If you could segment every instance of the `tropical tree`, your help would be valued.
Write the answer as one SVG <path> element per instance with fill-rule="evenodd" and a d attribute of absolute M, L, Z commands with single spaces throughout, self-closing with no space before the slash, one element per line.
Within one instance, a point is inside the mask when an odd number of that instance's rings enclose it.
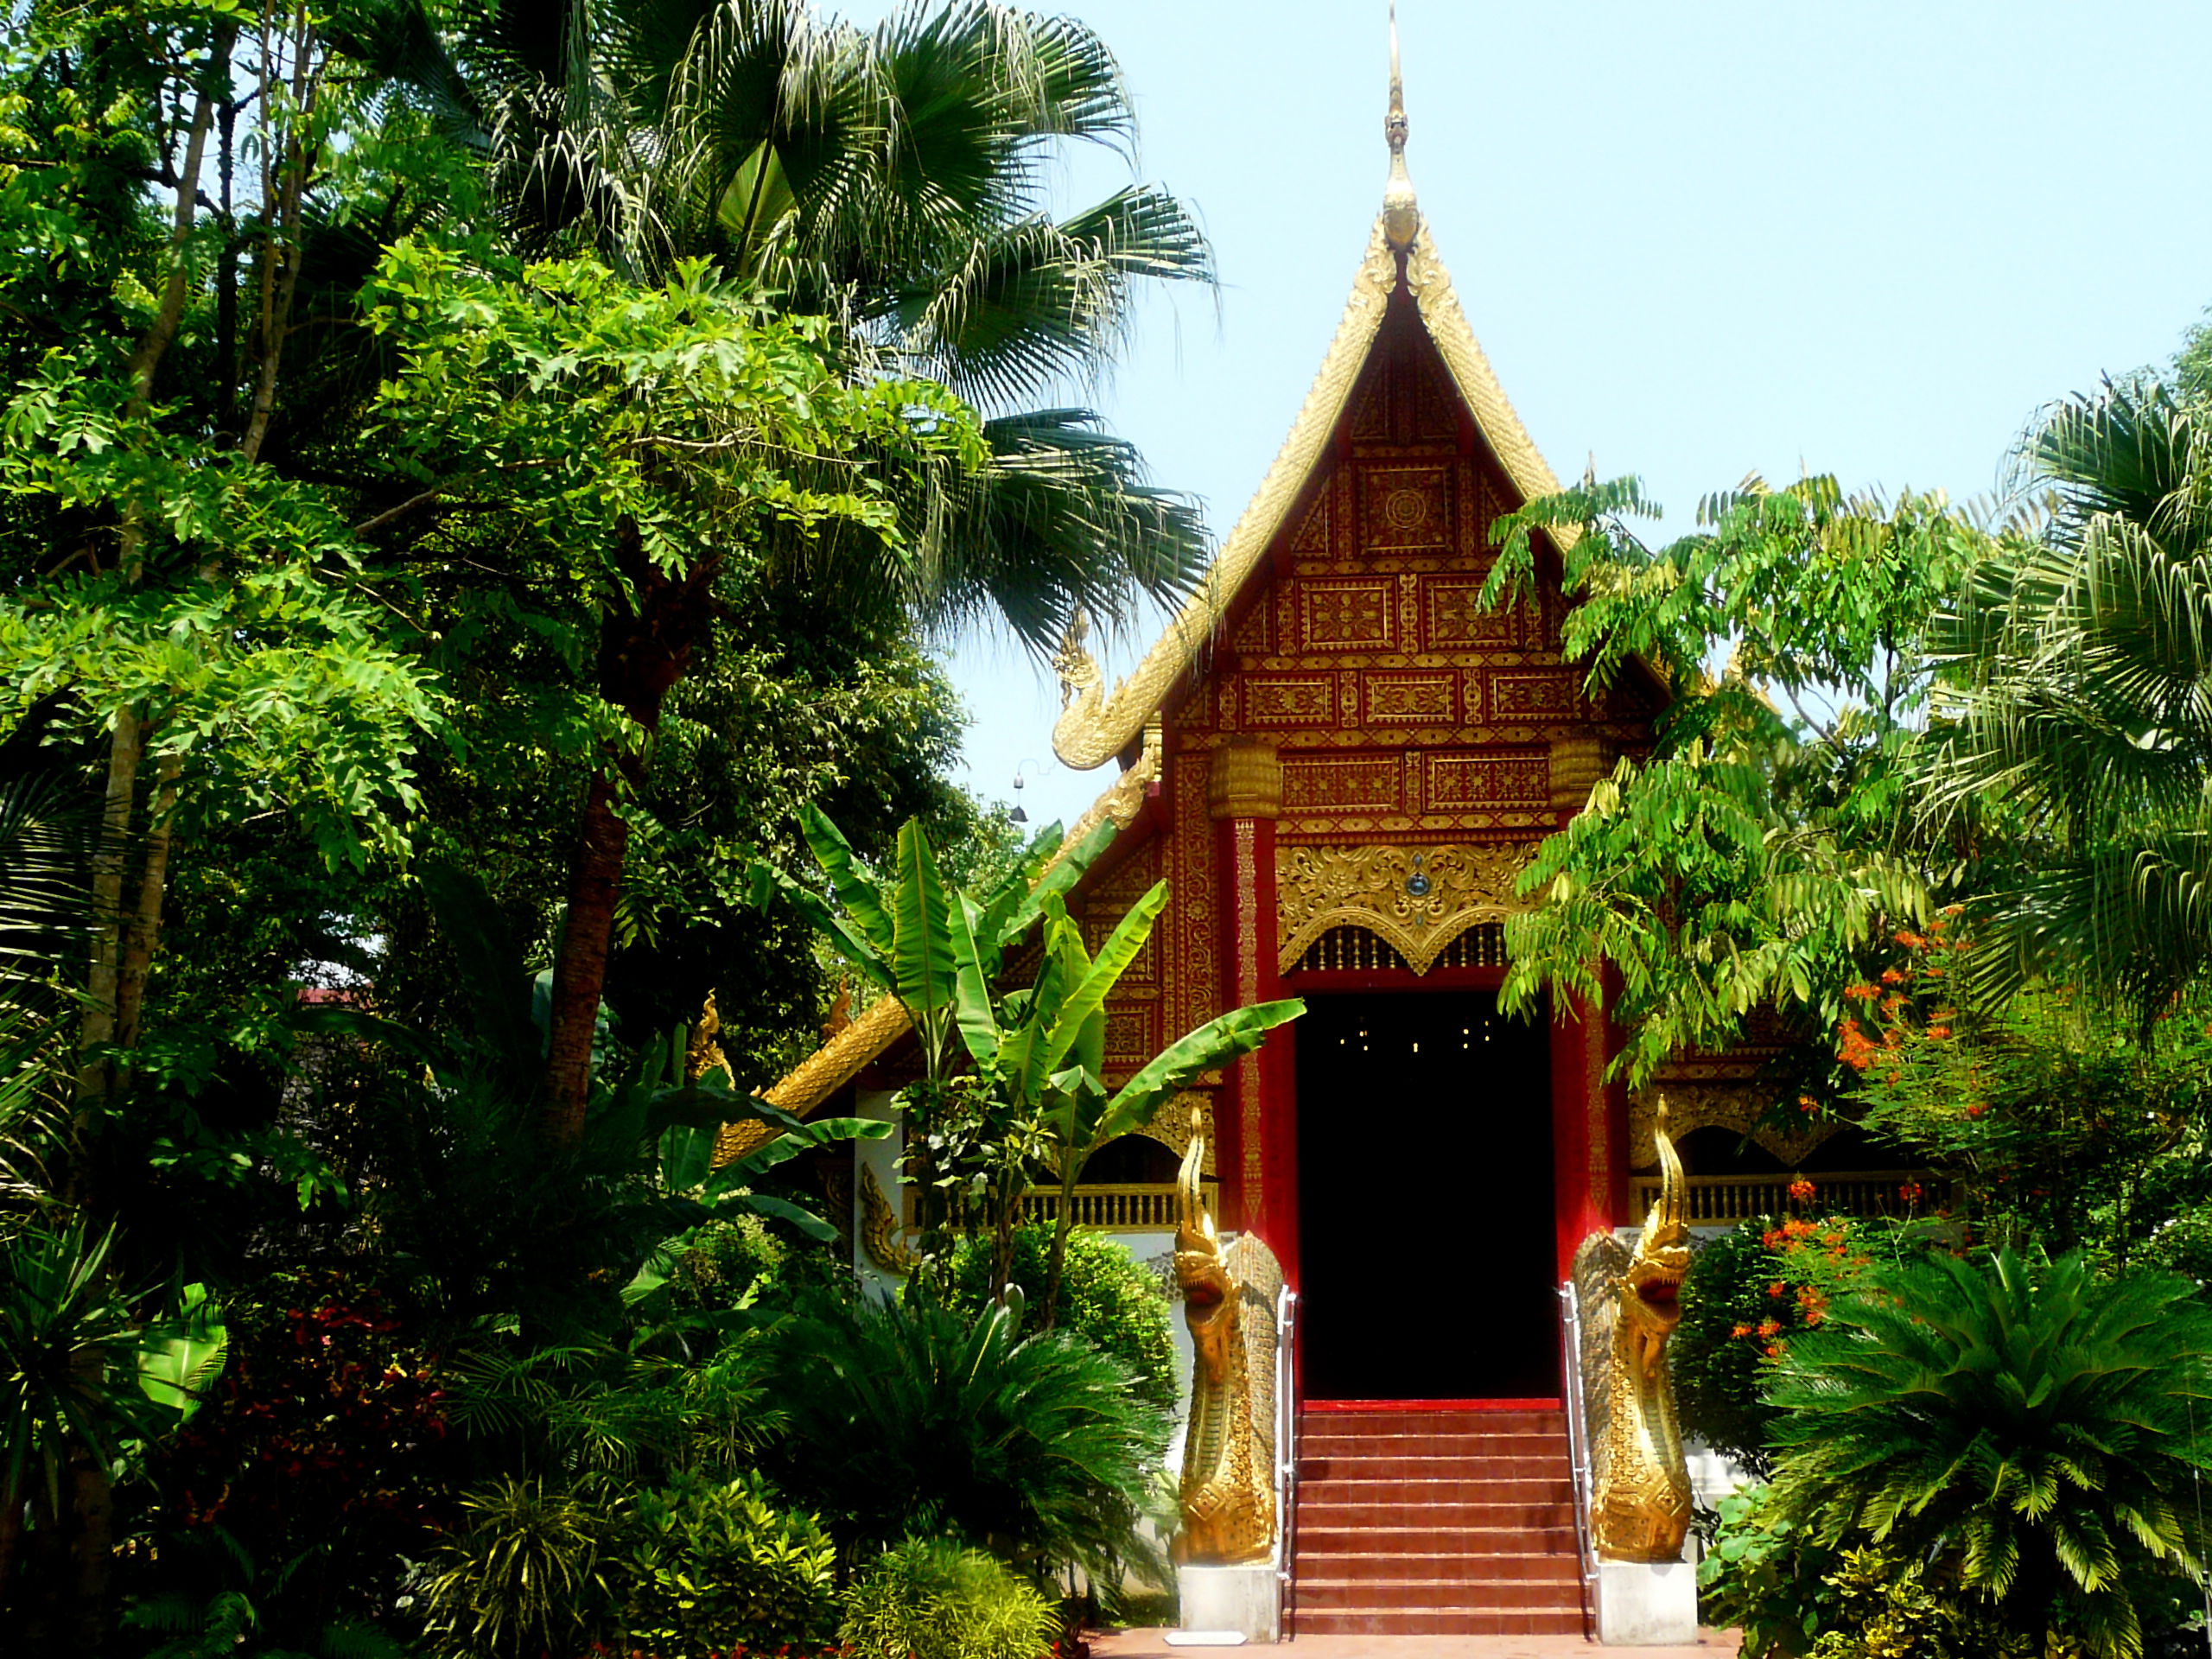
<path fill-rule="evenodd" d="M 2028 437 L 2018 459 L 2022 509 L 2010 531 L 1976 563 L 1935 624 L 1929 650 L 1946 671 L 1936 712 L 1951 726 L 1931 753 L 1927 796 L 1934 820 L 1983 854 L 1973 919 L 1977 949 L 1965 955 L 1963 979 L 1981 1003 L 1993 1003 L 2040 974 L 2114 996 L 2147 1027 L 2212 955 L 2212 719 L 2201 692 L 2212 656 L 2203 618 L 2212 612 L 2212 422 L 2154 381 L 2138 378 L 2056 406 Z"/>
<path fill-rule="evenodd" d="M 1845 1014 L 1862 952 L 1888 928 L 1923 920 L 1932 906 L 1926 865 L 1905 839 L 1910 769 L 1932 672 L 1923 636 L 1930 610 L 1983 537 L 1938 497 L 1847 495 L 1829 476 L 1811 476 L 1779 488 L 1756 480 L 1700 503 L 1694 533 L 1654 548 L 1632 522 L 1658 513 L 1634 479 L 1582 484 L 1503 518 L 1484 602 L 1509 605 L 1532 590 L 1538 531 L 1565 550 L 1561 586 L 1570 601 L 1561 654 L 1586 665 L 1586 694 L 1600 702 L 1637 677 L 1656 677 L 1669 700 L 1652 753 L 1622 758 L 1567 828 L 1545 840 L 1521 882 L 1536 906 L 1508 923 L 1507 1007 L 1528 1011 L 1546 988 L 1598 998 L 1605 969 L 1619 975 L 1619 993 L 1605 998 L 1629 1034 L 1614 1069 L 1638 1084 L 1680 1049 L 1726 1047 L 1753 1009 L 1773 1009 L 1822 1044 Z"/>
<path fill-rule="evenodd" d="M 1114 1091 L 1103 1084 L 1106 1001 L 1148 938 L 1168 895 L 1164 880 L 1139 898 L 1092 956 L 1065 898 L 1115 832 L 1109 820 L 1076 847 L 1063 849 L 1057 824 L 1040 833 L 1019 862 L 980 899 L 948 886 L 919 823 L 900 830 L 896 883 L 880 886 L 859 867 L 844 839 L 817 810 L 802 809 L 804 830 L 843 912 L 766 864 L 756 867 L 760 897 L 779 889 L 820 927 L 830 948 L 904 1007 L 923 1050 L 925 1077 L 900 1096 L 910 1119 L 910 1166 L 927 1197 L 940 1178 L 933 1151 L 948 1103 L 961 1096 L 987 1103 L 989 1119 L 1019 1149 L 993 1160 L 994 1193 L 985 1223 L 994 1240 L 994 1285 L 1003 1286 L 1010 1274 L 1018 1205 L 1034 1156 L 1059 1175 L 1063 1195 L 1046 1287 L 1046 1326 L 1052 1320 L 1081 1166 L 1101 1144 L 1147 1124 L 1163 1102 L 1198 1077 L 1258 1047 L 1268 1031 L 1304 1012 L 1297 998 L 1254 1005 L 1214 1017 L 1178 1039 Z M 1034 981 L 1019 990 L 998 985 L 1009 950 L 1042 925 Z M 950 1241 L 925 1231 L 925 1255 L 941 1264 Z"/>
<path fill-rule="evenodd" d="M 444 76 L 456 119 L 488 133 L 496 188 L 512 232 L 525 249 L 588 247 L 643 282 L 700 260 L 776 295 L 787 313 L 835 318 L 844 372 L 863 385 L 886 374 L 938 382 L 980 410 L 988 464 L 896 479 L 903 537 L 808 533 L 766 537 L 760 579 L 833 589 L 855 607 L 896 608 L 937 626 L 998 616 L 1040 655 L 1084 611 L 1120 619 L 1141 595 L 1169 601 L 1188 591 L 1203 569 L 1203 536 L 1191 505 L 1147 486 L 1139 457 L 1083 408 L 1035 406 L 1041 392 L 1087 385 L 1112 360 L 1136 279 L 1209 277 L 1205 239 L 1173 198 L 1140 185 L 1060 220 L 1045 211 L 1049 162 L 1065 141 L 1131 143 L 1135 117 L 1110 53 L 1083 26 L 965 0 L 939 8 L 910 7 L 872 35 L 818 19 L 795 0 L 635 0 L 543 6 L 499 0 L 468 18 L 457 54 L 466 73 Z M 577 1070 L 597 1008 L 622 845 L 617 780 L 602 771 L 576 843 L 556 1003 L 552 1081 L 563 1121 L 572 1122 L 582 1097 Z M 670 568 L 608 610 L 601 662 L 630 661 L 636 635 L 698 632 L 701 584 Z M 606 700 L 648 728 L 633 688 L 608 684 Z"/>
<path fill-rule="evenodd" d="M 1994 1602 L 2004 1622 L 2047 1650 L 2052 1635 L 2086 1637 L 2097 1652 L 2133 1656 L 2143 1646 L 2137 1599 L 2147 1576 L 2165 1571 L 2202 1580 L 2212 1529 L 2198 1503 L 2197 1486 L 2212 1458 L 2212 1317 L 2189 1281 L 2170 1274 L 2132 1274 L 2099 1284 L 2078 1255 L 2037 1271 L 2006 1249 L 1984 1265 L 1940 1254 L 1908 1266 L 1870 1271 L 1859 1294 L 1835 1301 L 1822 1328 L 1791 1339 L 1769 1398 L 1783 1413 L 1771 1431 L 1780 1452 L 1770 1507 L 1825 1544 L 1869 1539 L 1955 1572 L 1962 1588 Z"/>

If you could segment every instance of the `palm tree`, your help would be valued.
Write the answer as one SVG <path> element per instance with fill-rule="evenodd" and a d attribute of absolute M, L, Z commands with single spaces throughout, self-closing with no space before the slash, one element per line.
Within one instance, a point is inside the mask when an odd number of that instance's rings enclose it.
<path fill-rule="evenodd" d="M 464 29 L 468 103 L 487 136 L 499 201 L 523 248 L 588 248 L 640 280 L 701 259 L 777 295 L 788 312 L 831 318 L 845 373 L 938 380 L 982 416 L 989 461 L 957 474 L 886 469 L 906 534 L 898 546 L 859 531 L 772 536 L 763 575 L 943 630 L 996 616 L 1040 658 L 1082 612 L 1122 623 L 1143 599 L 1171 604 L 1190 592 L 1205 569 L 1204 531 L 1192 503 L 1148 485 L 1137 452 L 1064 397 L 1095 384 L 1122 341 L 1139 279 L 1211 280 L 1210 252 L 1192 218 L 1164 191 L 1134 184 L 1090 208 L 1057 219 L 1046 209 L 1049 168 L 1066 141 L 1133 146 L 1135 115 L 1110 51 L 1084 26 L 972 0 L 906 10 L 871 34 L 816 17 L 803 0 L 491 0 Z M 609 767 L 591 791 L 571 872 L 569 917 L 554 986 L 547 1122 L 557 1138 L 582 1124 L 588 1039 L 603 987 L 607 925 L 627 840 Z M 713 604 L 706 584 L 653 569 L 604 611 L 601 664 L 654 661 Z M 642 702 L 627 683 L 601 691 L 650 732 L 673 678 Z"/>
<path fill-rule="evenodd" d="M 1854 1295 L 1834 1304 L 1825 1329 L 1793 1338 L 1768 1399 L 1783 1412 L 1772 1432 L 1780 1455 L 1770 1503 L 1822 1543 L 1882 1542 L 1955 1573 L 1961 1586 L 1991 1599 L 2006 1624 L 2030 1638 L 2063 1630 L 2124 1659 L 2142 1650 L 2140 1623 L 2132 1590 L 2158 1571 L 2202 1578 L 2212 1529 L 2196 1499 L 2199 1472 L 2212 1467 L 2212 1316 L 2182 1277 L 2139 1274 L 2099 1284 L 2077 1255 L 2035 1273 L 2007 1249 L 1983 1267 L 1943 1255 L 1869 1274 Z"/>
<path fill-rule="evenodd" d="M 1203 572 L 1205 541 L 1192 503 L 1149 486 L 1138 453 L 1066 397 L 1095 385 L 1122 344 L 1141 280 L 1211 282 L 1210 249 L 1185 207 L 1157 187 L 1133 183 L 1090 207 L 1057 218 L 1046 209 L 1053 162 L 1068 142 L 1135 150 L 1135 114 L 1111 52 L 1083 24 L 971 0 L 909 7 L 871 33 L 815 16 L 803 0 L 495 0 L 469 25 L 461 50 L 490 138 L 499 196 L 512 234 L 525 249 L 588 246 L 641 280 L 695 257 L 757 283 L 791 312 L 836 318 L 853 374 L 893 373 L 944 383 L 983 415 L 995 463 L 909 514 L 931 528 L 919 557 L 891 564 L 861 538 L 787 543 L 777 575 L 836 584 L 857 602 L 891 602 L 938 626 L 1001 617 L 1033 652 L 1048 652 L 1078 607 L 1110 621 L 1128 620 L 1139 599 L 1179 601 Z"/>
<path fill-rule="evenodd" d="M 1993 1000 L 2046 970 L 2120 995 L 2148 1021 L 2212 954 L 2212 417 L 2145 381 L 2116 385 L 2053 410 L 2028 438 L 2018 459 L 2030 512 L 1974 568 L 1933 632 L 1942 675 L 1936 710 L 1953 728 L 1934 749 L 1929 799 L 1937 812 L 1962 817 L 1998 809 L 2014 817 L 2024 851 L 1991 880 L 1969 967 L 1975 987 Z"/>

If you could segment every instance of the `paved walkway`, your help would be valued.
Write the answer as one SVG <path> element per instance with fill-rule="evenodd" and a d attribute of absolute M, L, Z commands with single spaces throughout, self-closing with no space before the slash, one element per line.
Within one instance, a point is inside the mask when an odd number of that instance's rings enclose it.
<path fill-rule="evenodd" d="M 1243 1650 L 1257 1656 L 1280 1651 L 1282 1659 L 1590 1659 L 1607 1650 L 1577 1637 L 1309 1636 L 1297 1638 L 1284 1649 L 1176 1648 L 1166 1644 L 1161 1629 L 1136 1629 L 1096 1634 L 1091 1637 L 1094 1659 L 1220 1659 Z M 1740 1640 L 1736 1632 L 1706 1630 L 1696 1646 L 1615 1649 L 1627 1659 L 1718 1659 L 1738 1653 Z"/>

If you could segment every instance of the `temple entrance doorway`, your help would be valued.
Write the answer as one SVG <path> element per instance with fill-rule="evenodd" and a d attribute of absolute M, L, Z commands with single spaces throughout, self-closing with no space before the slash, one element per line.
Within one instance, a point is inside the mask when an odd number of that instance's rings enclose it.
<path fill-rule="evenodd" d="M 1312 995 L 1296 1034 L 1301 1357 L 1304 1395 L 1311 1400 L 1445 1400 L 1555 1398 L 1560 1388 L 1554 1271 L 1553 1144 L 1548 1031 L 1543 1022 L 1504 1018 L 1491 989 Z"/>

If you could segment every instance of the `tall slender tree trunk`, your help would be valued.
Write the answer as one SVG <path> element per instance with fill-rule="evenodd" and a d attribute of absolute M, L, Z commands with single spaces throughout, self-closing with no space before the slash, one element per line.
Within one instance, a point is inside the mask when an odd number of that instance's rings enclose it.
<path fill-rule="evenodd" d="M 592 1048 L 605 987 L 629 830 L 619 808 L 642 790 L 650 771 L 651 747 L 669 691 L 682 677 L 714 617 L 712 588 L 720 561 L 709 559 L 679 578 L 661 571 L 646 559 L 634 524 L 621 528 L 615 561 L 629 588 L 628 602 L 618 596 L 603 619 L 597 665 L 600 693 L 639 728 L 638 741 L 607 755 L 588 785 L 571 861 L 568 906 L 553 977 L 542 1130 L 550 1147 L 573 1147 L 582 1135 L 590 1092 Z"/>

